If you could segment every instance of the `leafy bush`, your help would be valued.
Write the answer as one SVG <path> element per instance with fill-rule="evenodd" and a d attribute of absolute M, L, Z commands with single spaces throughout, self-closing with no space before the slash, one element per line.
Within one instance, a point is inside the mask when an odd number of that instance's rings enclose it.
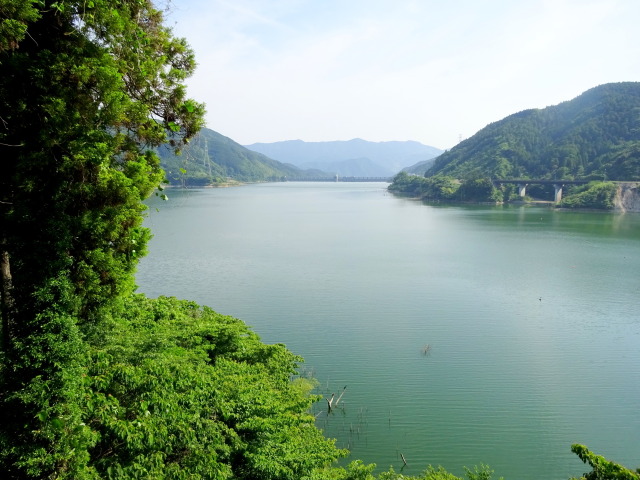
<path fill-rule="evenodd" d="M 428 200 L 448 200 L 468 202 L 501 202 L 503 198 L 503 192 L 495 187 L 489 178 L 471 178 L 460 182 L 452 177 L 446 176 L 422 177 L 401 172 L 394 177 L 392 184 L 388 188 L 390 192 Z"/>
<path fill-rule="evenodd" d="M 560 207 L 571 208 L 613 209 L 615 197 L 617 192 L 617 185 L 612 182 L 600 182 L 594 181 L 582 186 L 578 188 L 568 195 L 564 197 L 560 203 Z"/>
<path fill-rule="evenodd" d="M 92 392 L 87 400 L 85 421 L 98 436 L 91 450 L 90 468 L 103 478 L 179 478 L 298 479 L 330 464 L 346 452 L 336 449 L 333 441 L 324 438 L 309 412 L 310 405 L 317 398 L 309 394 L 314 385 L 308 380 L 296 377 L 296 369 L 301 359 L 287 350 L 284 345 L 266 345 L 241 321 L 187 301 L 168 298 L 152 300 L 136 294 L 127 302 L 125 315 L 113 324 L 106 343 L 92 352 L 93 361 L 87 376 Z"/>
<path fill-rule="evenodd" d="M 640 480 L 640 469 L 634 472 L 620 465 L 610 461 L 603 457 L 590 452 L 585 445 L 575 444 L 571 446 L 571 451 L 577 455 L 584 463 L 588 464 L 592 467 L 592 471 L 583 475 L 580 480 Z"/>

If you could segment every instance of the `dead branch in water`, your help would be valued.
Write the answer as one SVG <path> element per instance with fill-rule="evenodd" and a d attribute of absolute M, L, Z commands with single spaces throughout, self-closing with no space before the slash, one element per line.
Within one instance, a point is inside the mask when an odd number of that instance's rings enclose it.
<path fill-rule="evenodd" d="M 331 412 L 332 408 L 333 400 L 335 395 L 333 392 L 330 399 L 327 399 L 328 407 L 328 413 Z"/>

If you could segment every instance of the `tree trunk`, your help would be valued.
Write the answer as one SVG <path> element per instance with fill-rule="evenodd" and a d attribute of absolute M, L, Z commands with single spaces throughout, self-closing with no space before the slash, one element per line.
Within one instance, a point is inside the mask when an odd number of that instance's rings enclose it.
<path fill-rule="evenodd" d="M 13 319 L 14 302 L 13 295 L 13 286 L 10 265 L 10 257 L 6 247 L 6 240 L 3 238 L 0 244 L 0 279 L 1 283 L 0 290 L 0 312 L 2 319 L 2 334 L 3 346 L 6 350 L 10 342 Z"/>

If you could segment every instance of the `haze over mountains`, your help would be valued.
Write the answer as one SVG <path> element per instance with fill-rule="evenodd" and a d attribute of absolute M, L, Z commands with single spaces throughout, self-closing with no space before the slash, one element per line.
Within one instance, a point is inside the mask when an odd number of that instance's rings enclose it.
<path fill-rule="evenodd" d="M 270 143 L 256 143 L 245 146 L 249 149 L 281 162 L 291 164 L 303 169 L 315 169 L 342 176 L 369 177 L 376 177 L 393 176 L 405 167 L 435 158 L 444 151 L 415 141 L 402 141 L 372 142 L 359 139 L 353 139 L 348 141 L 308 142 L 300 140 L 294 140 Z"/>

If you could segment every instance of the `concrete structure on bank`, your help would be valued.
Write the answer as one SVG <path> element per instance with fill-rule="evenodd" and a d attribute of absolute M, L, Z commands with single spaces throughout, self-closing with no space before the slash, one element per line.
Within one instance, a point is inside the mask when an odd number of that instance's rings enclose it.
<path fill-rule="evenodd" d="M 517 185 L 519 197 L 525 198 L 526 192 L 526 187 L 531 184 L 550 185 L 554 185 L 554 202 L 559 203 L 562 198 L 562 190 L 565 185 L 579 185 L 588 183 L 590 181 L 584 180 L 580 181 L 570 180 L 547 180 L 525 179 L 514 179 L 510 180 L 492 179 L 493 185 L 512 184 Z"/>

